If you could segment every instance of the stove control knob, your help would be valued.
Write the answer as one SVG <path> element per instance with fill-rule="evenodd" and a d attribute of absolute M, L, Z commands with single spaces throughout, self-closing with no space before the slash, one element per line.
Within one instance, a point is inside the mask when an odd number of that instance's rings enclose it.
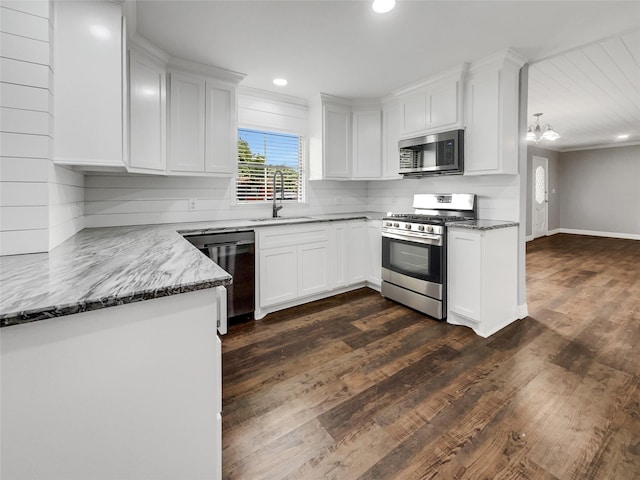
<path fill-rule="evenodd" d="M 397 222 L 393 224 L 393 227 L 399 227 L 399 222 L 398 224 Z"/>
<path fill-rule="evenodd" d="M 385 226 L 390 227 L 393 225 L 392 222 L 385 222 Z"/>
<path fill-rule="evenodd" d="M 419 231 L 423 231 L 425 230 L 425 226 L 423 225 L 419 225 L 418 228 Z"/>
<path fill-rule="evenodd" d="M 410 224 L 405 224 L 405 228 L 408 230 L 410 230 L 412 227 L 412 225 Z"/>
<path fill-rule="evenodd" d="M 426 227 L 427 232 L 432 233 L 434 231 L 433 226 L 430 225 Z"/>

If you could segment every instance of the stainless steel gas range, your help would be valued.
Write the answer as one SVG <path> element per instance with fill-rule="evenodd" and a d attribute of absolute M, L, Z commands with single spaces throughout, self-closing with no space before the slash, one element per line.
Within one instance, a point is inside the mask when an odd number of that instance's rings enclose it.
<path fill-rule="evenodd" d="M 383 219 L 382 236 L 382 280 L 381 291 L 382 295 L 439 320 L 445 319 L 447 314 L 447 224 L 458 221 L 473 220 L 477 218 L 476 196 L 472 194 L 415 194 L 413 203 L 414 213 L 406 214 L 393 214 Z"/>

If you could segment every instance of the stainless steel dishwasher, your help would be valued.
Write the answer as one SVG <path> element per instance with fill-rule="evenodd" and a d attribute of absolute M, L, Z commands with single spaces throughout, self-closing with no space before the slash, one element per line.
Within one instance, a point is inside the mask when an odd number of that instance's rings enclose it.
<path fill-rule="evenodd" d="M 253 318 L 255 303 L 255 238 L 254 231 L 240 231 L 236 232 L 229 232 L 187 236 L 185 238 L 233 277 L 233 283 L 227 286 L 227 315 L 230 323 L 241 321 Z"/>

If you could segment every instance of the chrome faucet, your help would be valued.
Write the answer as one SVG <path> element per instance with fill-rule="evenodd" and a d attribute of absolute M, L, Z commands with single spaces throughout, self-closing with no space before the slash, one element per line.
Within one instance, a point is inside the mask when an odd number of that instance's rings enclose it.
<path fill-rule="evenodd" d="M 278 215 L 278 211 L 283 208 L 282 202 L 284 198 L 284 183 L 283 172 L 280 170 L 275 170 L 273 177 L 273 204 L 272 217 L 277 219 Z M 276 206 L 276 180 L 277 174 L 280 174 L 280 179 L 281 201 L 280 199 L 281 204 L 278 206 Z"/>

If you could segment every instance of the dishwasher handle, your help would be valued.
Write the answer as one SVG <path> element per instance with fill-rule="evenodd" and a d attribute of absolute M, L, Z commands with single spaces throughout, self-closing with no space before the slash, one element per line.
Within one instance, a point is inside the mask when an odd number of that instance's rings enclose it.
<path fill-rule="evenodd" d="M 246 240 L 237 240 L 239 241 L 221 242 L 217 242 L 206 244 L 205 244 L 200 248 L 214 248 L 219 247 L 234 246 L 251 245 L 255 243 L 254 241 Z"/>

